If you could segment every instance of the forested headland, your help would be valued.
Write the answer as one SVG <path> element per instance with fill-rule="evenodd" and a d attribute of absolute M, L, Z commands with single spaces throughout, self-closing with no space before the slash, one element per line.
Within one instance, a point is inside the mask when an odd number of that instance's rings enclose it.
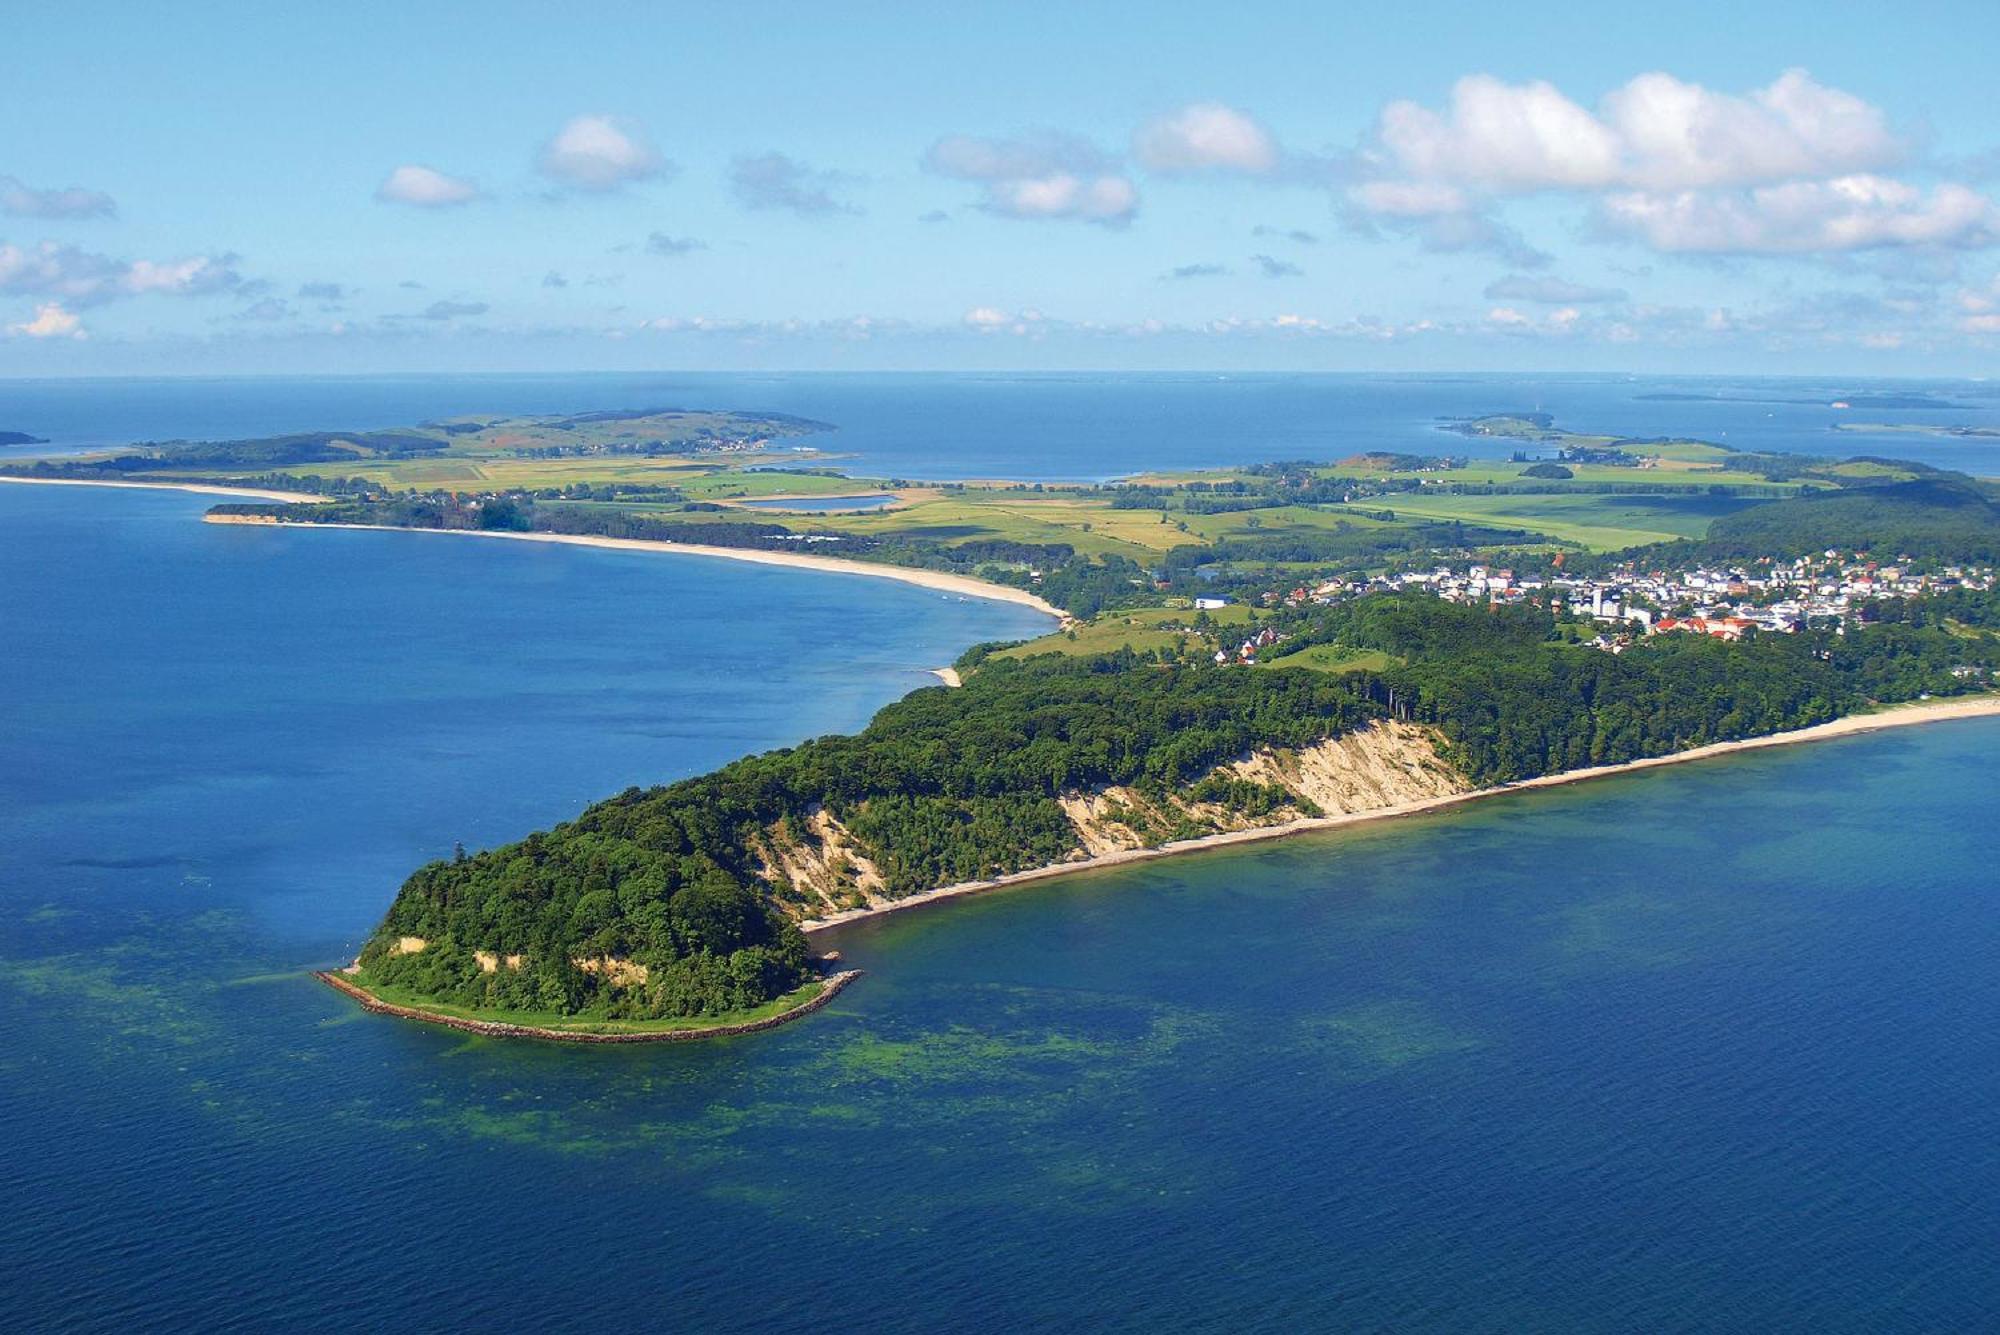
<path fill-rule="evenodd" d="M 9 463 L 0 472 L 43 478 L 249 485 L 317 493 L 322 503 L 218 505 L 217 518 L 601 537 L 821 555 L 953 573 L 1032 592 L 1074 620 L 1028 644 L 975 646 L 956 665 L 964 687 L 926 689 L 887 707 L 857 736 L 820 738 L 666 787 L 624 792 L 551 829 L 418 868 L 359 955 L 361 984 L 474 1013 L 645 1021 L 751 1012 L 801 988 L 815 973 L 801 922 L 1102 854 L 1394 804 L 1396 796 L 1461 792 L 1806 727 L 1878 704 L 1986 690 L 2000 672 L 2000 614 L 1989 568 L 2000 558 L 2000 492 L 1992 483 L 1906 461 L 1755 453 L 1707 441 L 1584 435 L 1539 416 L 1493 416 L 1443 424 L 1451 434 L 1502 440 L 1510 460 L 1383 451 L 1091 483 L 935 482 L 846 476 L 783 439 L 832 429 L 787 415 L 659 409 L 534 418 L 475 416 L 396 429 L 143 446 L 96 456 Z"/>

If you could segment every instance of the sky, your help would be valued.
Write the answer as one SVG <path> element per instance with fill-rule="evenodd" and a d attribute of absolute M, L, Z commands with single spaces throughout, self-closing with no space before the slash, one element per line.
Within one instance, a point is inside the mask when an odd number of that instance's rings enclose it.
<path fill-rule="evenodd" d="M 478 370 L 785 369 L 1594 370 L 1980 376 L 2000 370 L 2000 110 L 1991 97 L 2000 5 L 1980 3 L 1685 5 L 1240 3 L 552 5 L 541 4 L 112 5 L 29 2 L 7 17 L 7 111 L 0 123 L 0 377 Z"/>

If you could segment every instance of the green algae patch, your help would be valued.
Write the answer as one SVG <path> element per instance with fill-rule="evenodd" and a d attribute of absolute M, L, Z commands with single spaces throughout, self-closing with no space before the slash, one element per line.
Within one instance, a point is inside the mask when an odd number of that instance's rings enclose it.
<path fill-rule="evenodd" d="M 1485 1046 L 1479 1038 L 1450 1029 L 1418 1002 L 1403 1000 L 1383 1000 L 1300 1022 L 1304 1046 L 1330 1055 L 1339 1071 L 1354 1078 L 1370 1078 L 1443 1057 L 1466 1053 Z"/>

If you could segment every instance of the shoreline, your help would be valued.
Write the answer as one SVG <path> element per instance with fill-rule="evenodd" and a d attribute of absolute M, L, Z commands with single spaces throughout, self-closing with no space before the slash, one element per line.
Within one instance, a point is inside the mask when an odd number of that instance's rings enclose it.
<path fill-rule="evenodd" d="M 368 990 L 330 970 L 314 971 L 313 977 L 359 1003 L 364 1011 L 427 1023 L 490 1037 L 593 1044 L 616 1044 L 682 1042 L 762 1032 L 799 1019 L 825 1006 L 842 990 L 862 975 L 863 970 L 849 969 L 824 976 L 822 989 L 809 999 L 785 1011 L 753 1021 L 697 1027 L 644 1031 L 604 1032 L 553 1029 L 451 1015 L 383 1001 Z"/>
<path fill-rule="evenodd" d="M 890 566 L 846 558 L 646 539 L 625 539 L 591 535 L 463 529 L 424 528 L 353 523 L 296 523 L 262 516 L 209 514 L 202 517 L 206 523 L 424 534 L 503 539 L 615 550 L 704 556 L 829 573 L 888 579 L 944 592 L 1025 606 L 1066 623 L 1068 615 L 1033 593 L 965 576 L 913 567 Z M 85 483 L 82 485 L 140 485 Z"/>
<path fill-rule="evenodd" d="M 40 485 L 94 487 L 121 489 L 162 490 L 293 503 L 326 503 L 330 498 L 321 495 L 264 488 L 236 487 L 220 484 L 68 478 L 36 477 L 0 473 L 0 482 Z"/>
<path fill-rule="evenodd" d="M 802 932 L 812 935 L 866 920 L 1044 880 L 1240 845 L 1300 836 L 1375 821 L 1419 815 L 1484 799 L 1777 746 L 1820 741 L 1898 727 L 2000 715 L 2000 695 L 1989 694 L 1893 706 L 1876 713 L 1851 715 L 1809 727 L 1733 741 L 1718 742 L 1667 755 L 1574 770 L 1427 799 L 1165 843 L 1156 847 L 1123 850 L 1021 871 L 990 879 L 956 883 L 873 907 L 850 910 L 800 922 Z"/>

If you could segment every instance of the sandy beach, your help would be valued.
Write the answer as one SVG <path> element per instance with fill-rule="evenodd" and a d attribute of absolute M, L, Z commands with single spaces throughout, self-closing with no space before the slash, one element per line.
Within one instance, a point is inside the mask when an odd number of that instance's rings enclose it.
<path fill-rule="evenodd" d="M 945 592 L 1025 606 L 1061 620 L 1065 614 L 1034 594 L 968 577 L 921 569 L 883 565 L 837 557 L 659 541 L 581 535 L 480 530 L 412 528 L 396 526 L 341 523 L 310 523 L 285 526 L 314 529 L 341 529 L 486 538 L 645 552 L 702 556 L 824 572 L 893 580 Z M 258 516 L 210 515 L 204 517 L 209 523 L 277 525 L 283 522 Z"/>
<path fill-rule="evenodd" d="M 165 490 L 255 500 L 265 500 L 289 503 L 323 503 L 329 499 L 320 495 L 271 489 L 238 487 L 212 484 L 31 477 L 0 474 L 0 482 L 36 485 L 69 486 L 122 489 Z"/>
<path fill-rule="evenodd" d="M 852 910 L 800 923 L 808 935 L 864 919 L 900 912 L 1012 886 L 1106 868 L 1232 846 L 1297 836 L 1368 822 L 1425 813 L 1481 799 L 1776 746 L 1821 741 L 1897 727 L 2000 715 L 2000 695 L 1985 696 L 1907 704 L 1868 714 L 1853 715 L 1816 726 L 1737 741 L 1717 743 L 1667 755 L 1622 764 L 1587 768 L 1424 800 L 1168 843 L 1154 848 L 1126 850 L 1033 869 L 988 880 L 958 883 L 872 908 Z"/>

